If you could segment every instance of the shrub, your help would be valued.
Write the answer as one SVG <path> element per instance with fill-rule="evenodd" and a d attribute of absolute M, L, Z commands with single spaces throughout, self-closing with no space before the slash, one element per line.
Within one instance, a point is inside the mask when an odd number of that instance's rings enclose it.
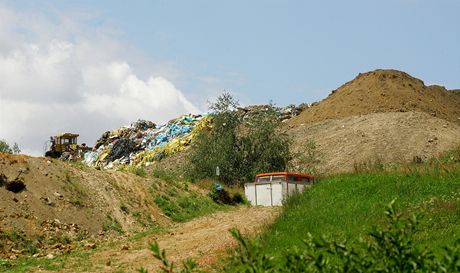
<path fill-rule="evenodd" d="M 235 229 L 231 230 L 233 237 L 238 241 L 239 245 L 227 264 L 224 268 L 224 272 L 249 272 L 253 273 L 264 272 L 276 273 L 301 272 L 436 272 L 460 272 L 460 239 L 452 246 L 447 246 L 442 249 L 442 255 L 437 256 L 430 250 L 417 247 L 414 243 L 414 237 L 417 231 L 418 221 L 416 216 L 404 217 L 394 209 L 394 201 L 387 206 L 385 213 L 387 221 L 383 227 L 375 227 L 373 231 L 369 233 L 367 237 L 361 239 L 359 245 L 353 245 L 345 241 L 330 240 L 324 237 L 316 238 L 309 234 L 305 240 L 303 248 L 294 248 L 278 253 L 279 257 L 275 257 L 265 253 L 263 246 L 258 239 L 252 239 L 244 238 L 239 231 Z M 176 269 L 175 265 L 168 260 L 164 251 L 161 250 L 156 242 L 151 245 L 150 249 L 155 257 L 163 263 L 162 272 L 200 272 L 193 260 L 189 259 L 182 265 L 184 269 L 180 271 Z"/>
<path fill-rule="evenodd" d="M 0 139 L 0 152 L 12 154 L 19 154 L 21 151 L 17 143 L 14 143 L 12 148 L 5 140 Z"/>
<path fill-rule="evenodd" d="M 213 112 L 213 125 L 211 129 L 200 132 L 196 138 L 189 156 L 187 174 L 191 180 L 199 179 L 212 178 L 228 184 L 234 184 L 252 180 L 256 173 L 274 171 L 282 171 L 286 169 L 287 164 L 290 159 L 289 147 L 290 143 L 286 134 L 278 132 L 279 121 L 276 110 L 273 105 L 268 105 L 265 110 L 253 115 L 244 118 L 236 110 L 238 103 L 230 94 L 224 92 L 210 108 Z M 221 171 L 216 175 L 216 167 Z"/>

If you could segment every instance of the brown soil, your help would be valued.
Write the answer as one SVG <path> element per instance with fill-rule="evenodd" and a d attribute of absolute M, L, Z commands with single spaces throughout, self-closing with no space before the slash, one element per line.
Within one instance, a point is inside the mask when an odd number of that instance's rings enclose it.
<path fill-rule="evenodd" d="M 440 86 L 427 86 L 420 80 L 413 77 L 406 73 L 395 70 L 376 70 L 358 75 L 355 79 L 343 85 L 339 89 L 335 90 L 325 99 L 302 112 L 299 116 L 294 118 L 289 121 L 289 125 L 297 125 L 321 121 L 328 119 L 334 119 L 380 112 L 407 112 L 412 111 L 425 112 L 433 116 L 453 122 L 460 123 L 460 97 L 457 90 L 449 91 Z"/>
<path fill-rule="evenodd" d="M 143 178 L 129 173 L 102 171 L 76 164 L 72 165 L 61 161 L 17 155 L 11 155 L 0 153 L 0 175 L 4 177 L 9 181 L 13 180 L 19 175 L 18 179 L 24 183 L 25 187 L 23 191 L 15 193 L 4 187 L 0 187 L 0 233 L 10 233 L 13 229 L 31 239 L 41 236 L 53 236 L 57 234 L 75 239 L 78 233 L 83 233 L 84 237 L 100 239 L 114 235 L 114 231 L 103 232 L 103 224 L 117 221 L 125 232 L 129 233 L 143 230 L 155 225 L 167 225 L 171 222 L 153 202 L 152 193 L 152 184 L 164 185 L 162 181 Z M 4 241 L 0 241 L 0 256 L 10 258 L 13 246 L 8 244 Z M 136 217 L 125 211 L 138 212 Z M 156 188 L 166 188 L 162 186 Z"/>
<path fill-rule="evenodd" d="M 118 245 L 98 251 L 86 258 L 75 258 L 67 262 L 65 268 L 58 272 L 134 272 L 141 267 L 147 268 L 149 272 L 157 272 L 160 264 L 152 255 L 148 249 L 150 242 L 157 241 L 162 249 L 166 250 L 167 255 L 170 260 L 178 264 L 188 257 L 194 258 L 201 267 L 208 268 L 217 263 L 226 254 L 228 249 L 236 245 L 236 241 L 230 236 L 229 229 L 236 227 L 245 235 L 251 235 L 261 230 L 278 215 L 279 208 L 244 207 L 234 211 L 226 212 L 220 212 L 210 216 L 199 218 L 183 224 L 179 224 L 169 232 L 164 234 L 148 236 L 140 240 Z M 45 272 L 38 269 L 36 272 Z"/>
<path fill-rule="evenodd" d="M 460 128 L 458 124 L 434 117 L 428 114 L 419 112 L 396 112 L 392 113 L 379 113 L 329 120 L 313 123 L 307 123 L 296 126 L 291 125 L 287 133 L 292 137 L 294 150 L 300 152 L 305 152 L 305 145 L 308 139 L 313 139 L 317 145 L 317 149 L 320 154 L 321 162 L 318 167 L 324 173 L 333 173 L 353 171 L 355 166 L 371 165 L 377 162 L 386 163 L 397 163 L 410 162 L 416 157 L 425 160 L 438 155 L 459 145 Z"/>

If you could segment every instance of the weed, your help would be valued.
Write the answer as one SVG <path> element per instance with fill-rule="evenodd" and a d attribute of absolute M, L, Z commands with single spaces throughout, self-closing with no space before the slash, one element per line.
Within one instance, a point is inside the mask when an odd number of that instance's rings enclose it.
<path fill-rule="evenodd" d="M 219 207 L 212 200 L 205 196 L 201 196 L 196 194 L 186 193 L 183 193 L 172 196 L 162 195 L 155 196 L 154 201 L 160 208 L 164 213 L 174 221 L 178 222 L 182 222 L 193 218 L 199 216 L 215 211 Z"/>
<path fill-rule="evenodd" d="M 147 174 L 144 168 L 144 167 L 141 166 L 141 167 L 129 165 L 123 165 L 118 168 L 119 171 L 129 172 L 138 176 L 142 177 L 146 177 Z"/>
<path fill-rule="evenodd" d="M 0 231 L 0 240 L 4 240 L 8 241 L 12 244 L 15 249 L 22 250 L 22 253 L 32 255 L 38 252 L 38 249 L 35 242 L 27 238 L 25 234 L 23 232 L 19 231 L 15 228 L 11 229 L 13 230 L 5 231 Z"/>
<path fill-rule="evenodd" d="M 129 214 L 129 209 L 127 205 L 123 203 L 120 205 L 120 210 L 127 214 Z"/>
<path fill-rule="evenodd" d="M 152 176 L 156 178 L 160 179 L 168 183 L 169 184 L 179 181 L 180 179 L 177 174 L 172 171 L 169 171 L 162 168 L 157 167 L 152 169 Z"/>
<path fill-rule="evenodd" d="M 441 251 L 442 255 L 437 256 L 430 250 L 416 246 L 414 239 L 419 223 L 416 216 L 404 217 L 394 209 L 394 199 L 387 207 L 385 211 L 386 221 L 383 226 L 377 226 L 356 244 L 345 241 L 328 239 L 323 236 L 317 237 L 308 234 L 301 247 L 294 247 L 278 253 L 274 256 L 267 254 L 259 238 L 253 239 L 244 238 L 236 228 L 231 230 L 233 237 L 238 241 L 239 245 L 222 271 L 226 272 L 277 273 L 300 272 L 335 272 L 339 273 L 352 272 L 460 272 L 460 240 L 456 241 L 454 245 L 443 247 Z M 150 245 L 150 250 L 155 258 L 163 263 L 160 270 L 165 273 L 186 272 L 201 272 L 195 261 L 189 258 L 182 265 L 182 269 L 177 269 L 175 264 L 168 259 L 164 250 L 161 250 L 156 241 Z M 142 268 L 137 272 L 148 272 Z"/>
<path fill-rule="evenodd" d="M 122 234 L 124 234 L 124 231 L 119 221 L 115 218 L 109 215 L 107 215 L 107 219 L 106 220 L 103 224 L 102 229 L 106 232 L 112 230 L 116 232 L 121 235 Z"/>

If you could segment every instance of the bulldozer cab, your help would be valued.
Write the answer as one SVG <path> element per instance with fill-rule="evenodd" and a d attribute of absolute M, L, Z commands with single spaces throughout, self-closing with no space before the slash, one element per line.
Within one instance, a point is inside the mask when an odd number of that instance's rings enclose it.
<path fill-rule="evenodd" d="M 61 156 L 64 152 L 69 152 L 71 153 L 77 151 L 78 147 L 77 140 L 79 134 L 66 133 L 50 137 L 50 139 L 51 145 L 49 151 L 46 152 L 45 156 L 47 156 L 57 158 Z"/>
<path fill-rule="evenodd" d="M 58 135 L 52 138 L 52 145 L 54 139 L 55 151 L 60 152 L 68 152 L 75 151 L 77 148 L 77 139 L 79 135 L 77 134 L 66 133 L 64 134 Z"/>

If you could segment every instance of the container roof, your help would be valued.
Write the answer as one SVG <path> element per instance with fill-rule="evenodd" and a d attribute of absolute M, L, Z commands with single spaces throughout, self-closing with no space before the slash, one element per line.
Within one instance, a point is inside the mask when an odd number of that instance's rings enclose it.
<path fill-rule="evenodd" d="M 291 175 L 299 177 L 312 178 L 316 178 L 316 176 L 306 174 L 302 174 L 293 172 L 270 172 L 268 173 L 261 173 L 256 175 L 256 178 L 260 177 L 276 175 L 282 175 L 286 176 L 287 175 Z"/>

